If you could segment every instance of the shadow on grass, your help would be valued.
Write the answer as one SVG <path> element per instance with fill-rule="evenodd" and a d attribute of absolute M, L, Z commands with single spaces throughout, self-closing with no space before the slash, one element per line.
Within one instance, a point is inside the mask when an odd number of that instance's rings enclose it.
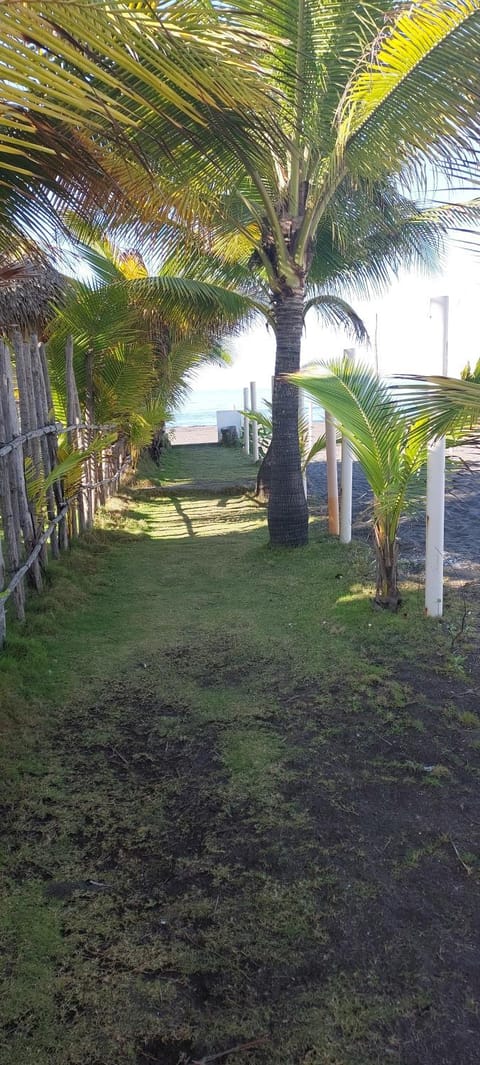
<path fill-rule="evenodd" d="M 190 518 L 187 512 L 182 505 L 180 500 L 177 496 L 169 495 L 167 497 L 175 509 L 177 513 L 183 520 L 189 536 L 191 537 L 195 536 L 192 520 Z"/>

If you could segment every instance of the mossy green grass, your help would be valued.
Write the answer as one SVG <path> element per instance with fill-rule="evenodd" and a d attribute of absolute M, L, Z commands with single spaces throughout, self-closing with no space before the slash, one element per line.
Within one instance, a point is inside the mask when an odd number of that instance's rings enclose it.
<path fill-rule="evenodd" d="M 451 634 L 460 607 L 452 597 L 446 626 L 424 619 L 420 589 L 407 583 L 402 609 L 395 616 L 371 608 L 372 561 L 365 543 L 344 547 L 327 536 L 321 518 L 312 519 L 310 546 L 297 551 L 269 550 L 264 511 L 245 495 L 196 491 L 203 450 L 177 448 L 161 473 L 149 466 L 100 516 L 96 528 L 50 569 L 47 593 L 30 599 L 26 626 L 11 625 L 0 668 L 4 818 L 0 931 L 5 972 L 0 1052 L 1 1065 L 185 1065 L 220 1054 L 259 1065 L 437 1065 L 462 1033 L 463 1065 L 474 1060 L 480 1025 L 470 988 L 480 848 L 475 808 L 480 765 L 473 679 L 451 660 Z M 238 451 L 225 455 L 215 447 L 208 454 L 208 481 L 237 483 Z M 170 487 L 183 477 L 189 492 Z M 469 631 L 461 636 L 468 656 Z"/>

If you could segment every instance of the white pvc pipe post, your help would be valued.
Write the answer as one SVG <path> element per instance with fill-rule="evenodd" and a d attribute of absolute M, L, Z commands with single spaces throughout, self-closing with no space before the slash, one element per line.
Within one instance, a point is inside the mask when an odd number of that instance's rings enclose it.
<path fill-rule="evenodd" d="M 340 543 L 350 543 L 352 538 L 352 494 L 353 472 L 353 452 L 349 441 L 344 437 L 342 437 L 341 452 L 341 482 L 340 505 Z M 351 348 L 344 351 L 344 357 L 354 362 L 356 353 L 355 348 Z"/>
<path fill-rule="evenodd" d="M 425 587 L 425 611 L 428 616 L 441 618 L 443 611 L 443 576 L 445 485 L 445 438 L 441 438 L 429 447 L 427 463 L 426 542 Z M 449 300 L 448 295 L 430 300 L 431 317 L 437 318 L 438 312 L 440 316 L 442 365 L 442 373 L 445 377 L 448 372 L 448 334 Z M 435 307 L 437 314 L 433 313 Z"/>
<path fill-rule="evenodd" d="M 336 430 L 334 421 L 331 415 L 325 411 L 326 456 L 327 474 L 328 525 L 329 533 L 333 535 L 339 535 L 339 509 L 338 486 L 336 442 Z"/>
<path fill-rule="evenodd" d="M 258 461 L 259 455 L 258 430 L 258 423 L 255 419 L 252 423 L 252 451 L 254 462 Z M 257 402 L 256 383 L 252 381 L 250 385 L 251 407 L 252 412 L 257 410 Z"/>
<path fill-rule="evenodd" d="M 243 420 L 244 442 L 243 448 L 246 455 L 249 455 L 250 451 L 250 425 L 249 418 L 244 414 Z M 247 386 L 243 390 L 243 401 L 244 411 L 249 410 L 249 390 Z"/>

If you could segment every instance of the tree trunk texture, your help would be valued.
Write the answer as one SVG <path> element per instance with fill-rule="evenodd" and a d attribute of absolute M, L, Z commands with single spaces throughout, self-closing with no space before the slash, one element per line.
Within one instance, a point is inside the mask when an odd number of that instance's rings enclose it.
<path fill-rule="evenodd" d="M 276 547 L 298 547 L 308 543 L 308 509 L 303 486 L 298 426 L 299 393 L 297 388 L 283 379 L 282 375 L 299 371 L 300 365 L 300 354 L 303 325 L 304 289 L 300 284 L 295 291 L 278 297 L 274 310 L 277 347 L 272 409 L 271 479 L 268 518 L 271 546 Z"/>
<path fill-rule="evenodd" d="M 375 523 L 373 530 L 374 545 L 377 567 L 375 604 L 386 609 L 397 610 L 401 602 L 398 586 L 398 542 L 396 538 L 392 539 L 387 535 L 382 527 Z"/>

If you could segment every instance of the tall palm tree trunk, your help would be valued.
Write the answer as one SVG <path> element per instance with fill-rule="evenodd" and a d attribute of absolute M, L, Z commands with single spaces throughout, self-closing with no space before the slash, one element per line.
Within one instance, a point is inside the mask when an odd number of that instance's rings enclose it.
<path fill-rule="evenodd" d="M 277 297 L 274 312 L 277 348 L 272 408 L 271 482 L 268 515 L 268 523 L 271 545 L 294 547 L 305 545 L 308 541 L 308 511 L 302 480 L 298 425 L 299 391 L 284 379 L 281 375 L 298 372 L 300 365 L 300 354 L 303 325 L 304 299 L 304 286 L 300 285 L 294 290 Z"/>

